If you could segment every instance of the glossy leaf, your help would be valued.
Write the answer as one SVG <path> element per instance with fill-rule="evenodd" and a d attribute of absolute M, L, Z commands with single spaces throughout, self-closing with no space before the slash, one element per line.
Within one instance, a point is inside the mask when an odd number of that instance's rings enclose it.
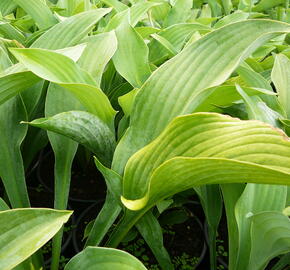
<path fill-rule="evenodd" d="M 70 211 L 60 211 L 48 209 L 34 208 L 36 209 L 29 208 L 31 209 L 15 209 L 0 212 L 0 266 L 2 270 L 11 269 L 23 261 L 31 255 L 47 242 L 61 227 L 68 219 L 72 212 Z"/>
<path fill-rule="evenodd" d="M 107 125 L 94 115 L 86 112 L 80 111 L 71 111 L 58 114 L 48 118 L 40 118 L 28 123 L 33 126 L 42 128 L 51 131 L 55 132 L 68 137 L 74 140 L 83 145 L 93 152 L 100 160 L 100 161 L 106 165 L 110 165 L 116 143 L 115 142 L 114 135 Z"/>
<path fill-rule="evenodd" d="M 83 268 L 90 270 L 108 270 L 112 269 L 125 270 L 146 270 L 146 267 L 138 260 L 133 256 L 126 252 L 120 250 L 108 248 L 96 247 L 88 247 L 84 250 L 71 259 L 65 267 L 65 270 L 75 270 Z"/>

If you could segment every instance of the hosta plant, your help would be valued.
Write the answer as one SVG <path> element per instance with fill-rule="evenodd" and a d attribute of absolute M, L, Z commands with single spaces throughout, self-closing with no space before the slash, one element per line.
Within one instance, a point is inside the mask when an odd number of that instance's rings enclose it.
<path fill-rule="evenodd" d="M 192 188 L 199 197 L 206 218 L 210 253 L 210 269 L 217 269 L 216 238 L 224 204 L 226 216 L 229 242 L 229 256 L 228 269 L 233 270 L 264 270 L 272 259 L 277 259 L 276 270 L 287 265 L 290 249 L 290 223 L 288 216 L 290 173 L 290 143 L 289 139 L 290 113 L 290 24 L 289 1 L 260 1 L 228 0 L 197 1 L 181 0 L 173 1 L 57 0 L 0 0 L 1 19 L 0 24 L 0 175 L 5 191 L 0 202 L 0 229 L 0 269 L 41 269 L 45 266 L 40 248 L 53 236 L 50 269 L 59 269 L 64 224 L 72 213 L 67 211 L 73 161 L 79 145 L 85 147 L 103 176 L 107 186 L 105 202 L 88 229 L 84 250 L 71 259 L 63 269 L 146 269 L 144 265 L 131 255 L 117 249 L 121 242 L 135 226 L 148 245 L 163 270 L 175 269 L 163 242 L 162 229 L 158 220 L 158 209 L 176 194 Z M 25 175 L 37 153 L 49 143 L 54 153 L 54 209 L 41 209 L 31 208 Z"/>

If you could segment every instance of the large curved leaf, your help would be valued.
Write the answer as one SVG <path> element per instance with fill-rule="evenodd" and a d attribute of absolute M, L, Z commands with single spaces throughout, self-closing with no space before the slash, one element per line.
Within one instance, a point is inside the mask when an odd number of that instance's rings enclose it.
<path fill-rule="evenodd" d="M 161 200 L 165 198 L 195 186 L 214 184 L 242 183 L 247 182 L 256 183 L 271 184 L 290 185 L 290 172 L 286 172 L 281 170 L 246 162 L 220 158 L 195 158 L 177 157 L 167 161 L 155 170 L 151 177 L 150 185 L 150 189 L 147 195 L 149 200 L 146 209 L 151 207 Z M 123 200 L 129 208 L 134 209 L 140 201 L 135 201 L 135 202 Z"/>
<path fill-rule="evenodd" d="M 189 46 L 176 56 L 157 69 L 144 84 L 136 97 L 132 111 L 130 128 L 120 142 L 116 150 L 112 168 L 121 174 L 129 157 L 135 152 L 158 136 L 160 133 L 175 116 L 192 112 L 192 99 L 196 91 L 218 85 L 224 82 L 230 75 L 243 59 L 266 41 L 280 33 L 290 31 L 290 25 L 267 20 L 250 20 L 231 24 L 211 32 Z"/>
<path fill-rule="evenodd" d="M 126 252 L 119 250 L 110 248 L 94 247 L 88 247 L 84 250 L 71 259 L 67 265 L 65 266 L 65 270 L 76 270 L 80 269 L 97 270 L 110 270 L 114 269 L 123 270 L 146 270 L 146 267 L 137 259 L 133 256 Z"/>
<path fill-rule="evenodd" d="M 11 50 L 18 60 L 34 73 L 38 76 L 46 80 L 56 83 L 73 93 L 80 101 L 88 111 L 96 115 L 112 128 L 115 114 L 116 112 L 112 107 L 107 97 L 100 89 L 95 86 L 95 82 L 89 73 L 82 69 L 68 57 L 52 51 L 41 49 L 25 49 Z"/>
<path fill-rule="evenodd" d="M 11 269 L 23 261 L 31 255 L 47 242 L 61 227 L 68 219 L 72 212 L 70 211 L 60 211 L 49 209 L 32 208 L 28 209 L 17 209 L 2 211 L 0 213 L 0 269 L 7 270 Z"/>
<path fill-rule="evenodd" d="M 290 172 L 289 162 L 290 160 L 290 143 L 284 133 L 280 130 L 258 121 L 244 121 L 226 116 L 213 113 L 197 113 L 190 115 L 175 118 L 162 133 L 151 143 L 139 151 L 131 157 L 126 165 L 123 182 L 123 195 L 126 200 L 137 200 L 143 198 L 146 194 L 150 185 L 149 180 L 153 170 L 159 166 L 165 161 L 178 156 L 191 157 L 217 157 L 250 162 L 255 164 L 264 165 L 274 169 Z"/>

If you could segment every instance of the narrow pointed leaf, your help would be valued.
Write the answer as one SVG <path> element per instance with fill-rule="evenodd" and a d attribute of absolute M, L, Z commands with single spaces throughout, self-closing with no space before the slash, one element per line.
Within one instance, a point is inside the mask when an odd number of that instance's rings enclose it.
<path fill-rule="evenodd" d="M 105 15 L 111 11 L 111 9 L 96 9 L 90 11 L 84 12 L 71 17 L 57 24 L 46 32 L 31 45 L 31 47 L 36 48 L 50 49 L 53 50 L 60 49 L 77 45 L 92 29 L 95 24 Z"/>
<path fill-rule="evenodd" d="M 290 61 L 285 55 L 279 54 L 281 55 L 276 55 L 274 65 L 271 76 L 273 83 L 274 83 L 278 93 L 278 98 L 282 106 L 286 112 L 288 119 L 290 116 Z"/>

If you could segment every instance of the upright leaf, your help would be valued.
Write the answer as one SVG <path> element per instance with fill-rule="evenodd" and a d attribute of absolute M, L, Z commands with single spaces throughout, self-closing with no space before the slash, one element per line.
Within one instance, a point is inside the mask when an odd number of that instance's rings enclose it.
<path fill-rule="evenodd" d="M 53 14 L 52 12 L 46 4 L 45 1 L 39 0 L 29 0 L 25 1 L 21 0 L 13 0 L 16 4 L 20 6 L 25 12 L 31 16 L 36 23 L 40 29 L 47 28 L 48 28 L 58 23 L 57 19 L 56 18 Z"/>
<path fill-rule="evenodd" d="M 31 46 L 33 48 L 39 48 L 55 50 L 76 45 L 89 33 L 97 22 L 105 15 L 111 11 L 111 9 L 97 9 L 85 12 L 84 12 L 68 18 L 65 20 L 57 24 L 53 27 L 47 31 L 34 42 Z"/>
<path fill-rule="evenodd" d="M 117 71 L 134 87 L 139 88 L 151 74 L 148 58 L 149 50 L 142 37 L 130 26 L 128 22 L 124 21 L 116 30 L 116 34 L 118 42 L 118 48 L 113 58 L 113 61 Z"/>
<path fill-rule="evenodd" d="M 275 60 L 274 67 L 273 67 L 271 76 L 273 83 L 274 83 L 278 93 L 278 98 L 283 108 L 286 112 L 287 117 L 290 118 L 290 61 L 287 57 L 282 54 L 278 54 L 280 55 L 276 55 Z"/>
<path fill-rule="evenodd" d="M 23 163 L 20 148 L 22 142 L 27 132 L 27 127 L 20 125 L 20 121 L 27 119 L 27 114 L 22 100 L 20 96 L 16 96 L 5 103 L 0 105 L 0 131 L 1 129 L 0 138 L 0 175 L 2 180 L 10 202 L 13 208 L 29 207 L 29 200 L 27 192 Z"/>

